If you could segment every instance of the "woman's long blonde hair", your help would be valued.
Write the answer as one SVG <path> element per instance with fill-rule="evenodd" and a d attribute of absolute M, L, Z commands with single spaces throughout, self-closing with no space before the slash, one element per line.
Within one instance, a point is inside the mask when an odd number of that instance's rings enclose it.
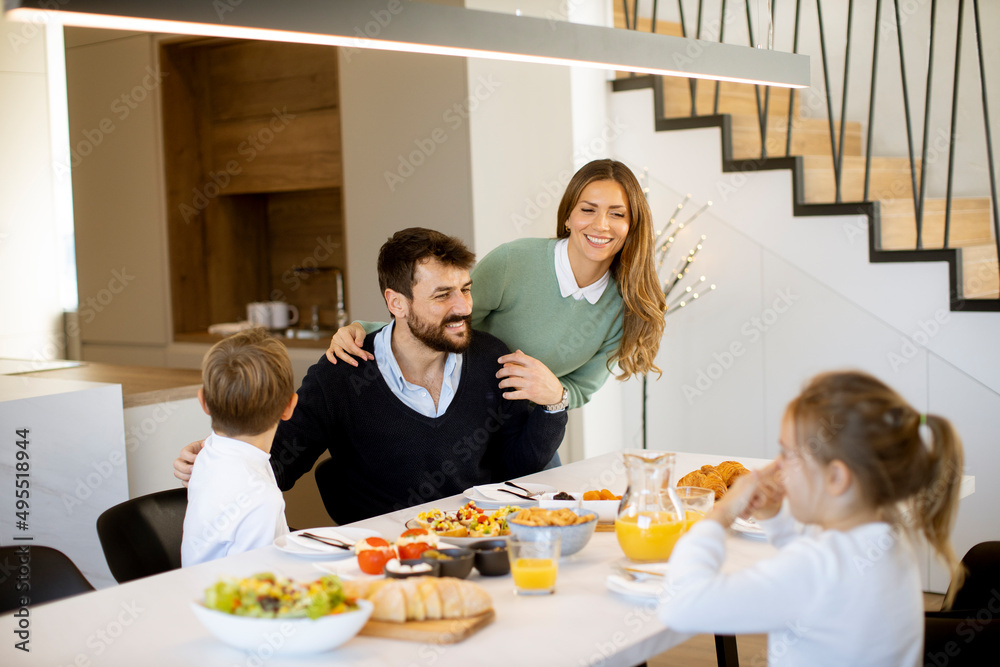
<path fill-rule="evenodd" d="M 950 537 L 959 503 L 959 493 L 964 462 L 961 440 L 948 420 L 933 414 L 922 415 L 886 384 L 865 373 L 852 371 L 821 374 L 812 379 L 800 395 L 789 404 L 787 414 L 795 428 L 797 444 L 816 460 L 824 465 L 839 459 L 849 468 L 864 499 L 874 507 L 881 510 L 887 521 L 913 532 L 919 530 L 949 568 L 952 576 L 949 598 L 960 588 L 964 572 L 952 546 Z M 926 439 L 920 433 L 922 423 L 930 429 Z M 905 504 L 902 512 L 897 509 L 901 503 Z"/>
<path fill-rule="evenodd" d="M 619 346 L 608 361 L 609 370 L 615 362 L 621 370 L 618 380 L 625 380 L 635 374 L 644 374 L 651 371 L 662 374 L 655 361 L 664 328 L 665 298 L 661 290 L 653 259 L 653 232 L 651 211 L 641 187 L 633 172 L 623 163 L 609 159 L 601 159 L 585 164 L 571 179 L 560 202 L 557 219 L 557 238 L 567 238 L 569 234 L 566 224 L 583 191 L 592 181 L 616 181 L 624 190 L 628 199 L 630 222 L 624 245 L 614 259 L 610 269 L 624 302 L 623 333 Z"/>

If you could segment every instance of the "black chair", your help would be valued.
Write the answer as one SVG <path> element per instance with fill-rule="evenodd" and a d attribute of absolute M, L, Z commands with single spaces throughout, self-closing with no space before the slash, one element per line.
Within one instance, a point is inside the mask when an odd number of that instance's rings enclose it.
<path fill-rule="evenodd" d="M 1000 541 L 981 542 L 971 548 L 962 559 L 962 564 L 966 570 L 966 576 L 962 585 L 955 593 L 954 599 L 948 609 L 942 611 L 957 610 L 977 610 L 988 607 L 992 598 L 1000 591 Z M 994 600 L 994 606 L 1000 606 L 1000 600 Z"/>
<path fill-rule="evenodd" d="M 108 565 L 115 579 L 120 583 L 180 568 L 181 564 L 181 547 L 184 518 L 187 506 L 187 489 L 181 488 L 146 495 L 126 501 L 103 512 L 97 520 L 97 531 Z"/>
<path fill-rule="evenodd" d="M 52 601 L 95 590 L 69 557 L 58 550 L 50 547 L 28 545 L 26 555 L 20 546 L 4 546 L 0 548 L 0 613 L 5 613 L 21 607 L 21 597 L 28 597 L 31 605 Z M 30 570 L 28 577 L 30 591 L 22 592 L 17 590 L 18 584 L 24 581 L 18 577 L 21 565 L 26 565 Z"/>
<path fill-rule="evenodd" d="M 1000 566 L 1000 541 L 978 543 L 961 559 L 967 573 L 961 588 L 954 592 L 954 599 L 948 607 L 939 612 L 926 612 L 925 617 L 924 664 L 929 665 L 947 665 L 955 667 L 995 664 L 1000 653 Z"/>
<path fill-rule="evenodd" d="M 334 516 L 334 510 L 336 506 L 335 500 L 332 494 L 332 490 L 338 487 L 341 482 L 338 480 L 339 472 L 335 466 L 332 458 L 327 458 L 317 464 L 314 471 L 316 483 L 325 509 L 332 519 Z"/>

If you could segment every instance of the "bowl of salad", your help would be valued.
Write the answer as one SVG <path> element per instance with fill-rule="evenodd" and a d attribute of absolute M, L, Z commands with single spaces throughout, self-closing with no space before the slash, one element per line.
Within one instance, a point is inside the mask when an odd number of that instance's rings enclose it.
<path fill-rule="evenodd" d="M 246 578 L 224 578 L 205 589 L 204 600 L 191 602 L 193 613 L 212 634 L 225 643 L 240 649 L 252 651 L 268 649 L 275 654 L 303 654 L 330 650 L 346 642 L 358 634 L 372 614 L 373 604 L 366 600 L 352 600 L 345 595 L 338 577 L 331 575 L 309 582 L 297 582 L 269 573 L 262 573 Z"/>

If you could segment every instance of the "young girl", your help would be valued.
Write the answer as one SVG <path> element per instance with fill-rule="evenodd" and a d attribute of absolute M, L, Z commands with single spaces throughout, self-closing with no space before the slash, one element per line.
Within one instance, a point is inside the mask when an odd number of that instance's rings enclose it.
<path fill-rule="evenodd" d="M 706 517 L 678 542 L 670 561 L 669 582 L 659 614 L 664 623 L 677 631 L 727 634 L 767 632 L 769 665 L 922 665 L 923 607 L 919 566 L 910 541 L 911 533 L 921 532 L 960 582 L 962 574 L 949 538 L 956 510 L 963 463 L 961 443 L 947 419 L 920 414 L 884 383 L 861 372 L 845 372 L 817 375 L 788 407 L 781 426 L 779 458 L 767 468 L 741 478 Z M 725 529 L 739 516 L 753 516 L 779 551 L 775 556 L 748 569 L 724 574 L 720 570 L 725 559 Z M 810 525 L 809 533 L 798 530 L 795 522 Z"/>

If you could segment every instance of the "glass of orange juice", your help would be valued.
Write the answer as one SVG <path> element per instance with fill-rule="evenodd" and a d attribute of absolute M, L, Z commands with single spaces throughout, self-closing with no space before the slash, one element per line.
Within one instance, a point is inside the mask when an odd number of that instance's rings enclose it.
<path fill-rule="evenodd" d="M 515 588 L 514 593 L 518 595 L 546 595 L 554 593 L 559 561 L 561 541 L 558 533 L 552 532 L 536 540 L 526 541 L 512 539 L 508 541 L 508 551 Z"/>

